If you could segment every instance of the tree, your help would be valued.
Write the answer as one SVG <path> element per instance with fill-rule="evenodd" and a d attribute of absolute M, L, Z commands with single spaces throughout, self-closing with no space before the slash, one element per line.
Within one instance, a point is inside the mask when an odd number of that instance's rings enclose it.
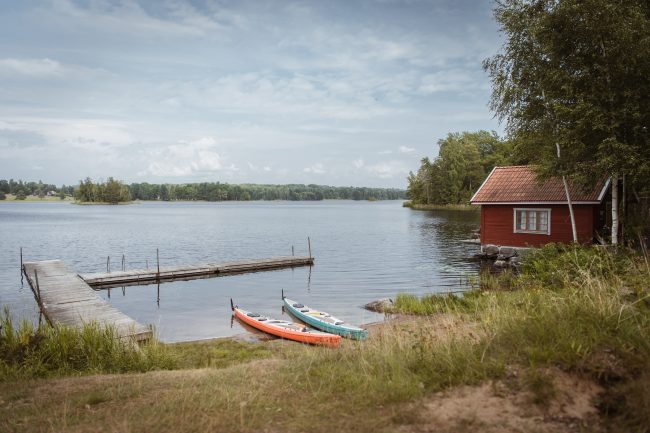
<path fill-rule="evenodd" d="M 418 172 L 409 174 L 408 196 L 414 204 L 456 204 L 467 203 L 476 190 L 495 165 L 504 165 L 512 162 L 512 144 L 507 141 L 501 140 L 496 133 L 487 131 L 469 132 L 465 131 L 461 133 L 449 133 L 447 137 L 438 141 L 439 149 L 438 155 L 433 162 L 428 158 L 423 158 Z"/>
<path fill-rule="evenodd" d="M 6 193 L 5 195 L 4 191 L 0 190 L 0 200 L 5 200 L 6 198 Z"/>
<path fill-rule="evenodd" d="M 646 184 L 650 176 L 650 46 L 650 2 L 639 0 L 499 0 L 494 14 L 507 38 L 502 52 L 484 62 L 484 67 L 490 74 L 493 86 L 491 106 L 501 120 L 505 120 L 508 133 L 518 143 L 517 150 L 520 155 L 534 163 L 542 176 L 570 175 L 576 182 L 593 183 L 606 175 L 612 176 L 612 243 L 617 243 L 618 206 L 617 201 L 619 179 L 625 176 L 633 183 Z M 561 159 L 556 156 L 556 146 L 561 148 Z"/>

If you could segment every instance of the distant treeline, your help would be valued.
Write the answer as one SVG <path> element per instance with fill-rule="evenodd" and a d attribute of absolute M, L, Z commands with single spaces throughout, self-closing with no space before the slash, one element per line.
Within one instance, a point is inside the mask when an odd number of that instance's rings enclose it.
<path fill-rule="evenodd" d="M 129 185 L 109 177 L 106 182 L 96 182 L 87 177 L 76 186 L 62 186 L 58 188 L 54 185 L 37 182 L 10 181 L 0 180 L 0 192 L 17 195 L 45 195 L 49 194 L 72 195 L 80 202 L 103 202 L 114 203 L 135 200 L 152 200 L 169 201 L 178 200 L 201 201 L 237 201 L 260 200 L 314 201 L 328 199 L 371 200 L 393 200 L 406 198 L 406 191 L 392 188 L 340 187 L 311 184 L 307 185 L 298 184 L 280 185 L 209 183 L 169 184 L 134 183 Z"/>
<path fill-rule="evenodd" d="M 437 157 L 432 161 L 427 157 L 422 159 L 420 167 L 416 173 L 411 172 L 408 178 L 408 187 L 407 194 L 413 204 L 457 205 L 467 203 L 476 190 L 494 167 L 498 165 L 508 165 L 523 161 L 515 161 L 512 142 L 501 139 L 495 132 L 479 131 L 476 132 L 449 133 L 447 137 L 438 141 L 439 149 Z"/>
<path fill-rule="evenodd" d="M 52 184 L 46 184 L 39 180 L 38 182 L 24 182 L 21 180 L 16 181 L 12 179 L 8 180 L 0 179 L 0 199 L 4 199 L 6 194 L 11 194 L 22 200 L 28 195 L 43 197 L 47 195 L 57 195 L 64 198 L 67 195 L 73 195 L 75 187 L 63 185 L 60 188 Z"/>
<path fill-rule="evenodd" d="M 217 201 L 279 200 L 302 201 L 315 201 L 327 199 L 370 200 L 388 200 L 403 199 L 407 196 L 405 190 L 382 188 L 350 187 L 337 187 L 311 184 L 307 185 L 298 184 L 280 185 L 240 184 L 218 183 L 164 184 L 135 183 L 128 186 L 132 198 L 140 200 L 194 200 Z"/>

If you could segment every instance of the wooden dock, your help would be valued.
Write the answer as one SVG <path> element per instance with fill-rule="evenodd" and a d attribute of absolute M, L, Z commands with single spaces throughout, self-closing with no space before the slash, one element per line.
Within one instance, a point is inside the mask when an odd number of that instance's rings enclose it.
<path fill-rule="evenodd" d="M 94 322 L 103 327 L 108 326 L 113 326 L 120 337 L 132 337 L 139 341 L 151 338 L 153 332 L 147 327 L 138 323 L 133 319 L 122 313 L 100 297 L 86 282 L 59 260 L 28 262 L 23 263 L 23 271 L 34 293 L 42 312 L 50 323 L 64 325 L 79 328 L 88 323 Z"/>
<path fill-rule="evenodd" d="M 78 274 L 81 279 L 94 288 L 103 288 L 147 284 L 178 280 L 187 280 L 254 272 L 266 271 L 303 266 L 312 266 L 315 260 L 311 257 L 286 256 L 267 259 L 249 260 L 186 266 L 169 267 L 149 269 L 140 269 L 134 270 Z"/>

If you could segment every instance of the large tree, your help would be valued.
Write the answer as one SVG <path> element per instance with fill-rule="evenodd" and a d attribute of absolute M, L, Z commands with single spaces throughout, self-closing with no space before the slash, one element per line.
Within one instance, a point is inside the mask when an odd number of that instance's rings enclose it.
<path fill-rule="evenodd" d="M 650 3 L 646 0 L 498 0 L 494 14 L 506 38 L 502 51 L 483 63 L 492 78 L 493 87 L 491 106 L 501 120 L 505 120 L 508 133 L 518 144 L 517 150 L 522 157 L 536 163 L 542 175 L 570 175 L 577 181 L 591 182 L 606 175 L 613 179 L 612 242 L 617 242 L 618 207 L 616 202 L 619 180 L 625 176 L 630 182 L 645 183 L 650 177 L 649 129 L 650 125 Z M 556 156 L 557 145 L 562 149 L 561 159 Z"/>

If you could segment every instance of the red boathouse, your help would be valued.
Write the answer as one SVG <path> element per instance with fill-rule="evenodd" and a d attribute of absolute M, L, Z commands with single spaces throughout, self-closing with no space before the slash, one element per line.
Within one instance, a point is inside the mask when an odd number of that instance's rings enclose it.
<path fill-rule="evenodd" d="M 551 242 L 571 243 L 573 239 L 569 209 L 562 179 L 556 178 L 540 181 L 529 166 L 495 167 L 469 202 L 474 205 L 481 205 L 481 218 L 480 237 L 482 247 L 489 244 L 514 247 L 538 247 Z M 573 185 L 569 187 L 575 217 L 577 236 L 580 243 L 591 243 L 606 225 L 606 199 L 610 184 L 610 180 L 602 180 L 587 192 Z"/>

